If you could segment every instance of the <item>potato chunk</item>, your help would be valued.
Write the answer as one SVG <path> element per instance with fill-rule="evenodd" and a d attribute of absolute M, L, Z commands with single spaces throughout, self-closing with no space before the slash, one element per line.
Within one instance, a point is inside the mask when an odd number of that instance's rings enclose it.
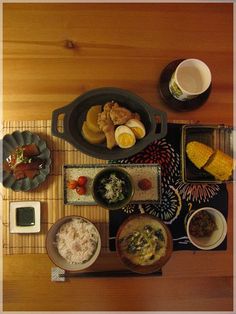
<path fill-rule="evenodd" d="M 82 130 L 82 135 L 89 143 L 94 144 L 99 144 L 105 141 L 106 138 L 104 132 L 94 132 L 89 129 L 88 126 L 88 125 L 86 121 L 83 123 Z"/>
<path fill-rule="evenodd" d="M 86 118 L 87 123 L 87 127 L 92 131 L 96 133 L 100 133 L 101 131 L 98 125 L 98 115 L 102 110 L 102 106 L 100 105 L 94 105 L 88 110 Z"/>

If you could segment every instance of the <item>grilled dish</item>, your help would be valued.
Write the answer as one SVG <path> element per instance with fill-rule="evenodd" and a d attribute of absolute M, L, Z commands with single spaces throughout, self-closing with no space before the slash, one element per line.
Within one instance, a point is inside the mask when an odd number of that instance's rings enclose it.
<path fill-rule="evenodd" d="M 214 153 L 210 158 L 207 163 L 204 167 L 204 170 L 211 174 L 217 179 L 222 181 L 227 180 L 229 179 L 232 174 L 233 168 L 233 159 L 229 156 L 225 154 L 222 151 L 218 150 L 214 152 Z"/>
<path fill-rule="evenodd" d="M 20 179 L 27 177 L 31 179 L 35 177 L 35 176 L 39 174 L 39 170 L 45 168 L 45 161 L 38 157 L 40 154 L 40 152 L 38 148 L 35 144 L 27 144 L 29 145 L 19 146 L 8 156 L 4 162 L 3 167 L 3 169 L 7 172 L 11 172 L 17 180 Z"/>
<path fill-rule="evenodd" d="M 186 150 L 188 157 L 194 164 L 198 169 L 201 169 L 207 162 L 214 152 L 212 148 L 202 143 L 196 141 L 192 141 L 187 144 Z"/>
<path fill-rule="evenodd" d="M 219 150 L 214 151 L 212 148 L 202 143 L 196 141 L 192 141 L 187 144 L 186 148 L 186 152 L 188 157 L 195 166 L 199 169 L 203 169 L 212 175 L 218 180 L 223 181 L 228 180 L 232 176 L 232 172 L 234 168 L 234 160 L 228 155 Z"/>

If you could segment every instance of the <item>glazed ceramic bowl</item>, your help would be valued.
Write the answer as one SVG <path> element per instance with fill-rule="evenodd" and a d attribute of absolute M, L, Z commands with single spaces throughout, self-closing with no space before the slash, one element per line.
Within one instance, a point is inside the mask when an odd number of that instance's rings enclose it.
<path fill-rule="evenodd" d="M 138 96 L 129 91 L 117 88 L 109 87 L 105 87 L 103 88 L 93 89 L 83 94 L 66 106 L 54 110 L 52 114 L 52 134 L 70 143 L 77 149 L 86 154 L 100 159 L 111 160 L 115 160 L 129 157 L 139 152 L 155 140 L 162 138 L 167 134 L 167 117 L 165 112 L 151 106 Z M 130 148 L 123 149 L 117 146 L 111 149 L 107 148 L 105 143 L 101 144 L 91 144 L 85 140 L 82 134 L 82 127 L 83 123 L 86 119 L 87 112 L 92 106 L 100 104 L 102 106 L 111 101 L 118 102 L 120 105 L 128 109 L 133 113 L 137 112 L 140 116 L 146 130 L 146 136 L 140 140 L 137 141 L 135 145 Z M 58 130 L 58 122 L 60 114 L 63 118 L 63 130 Z M 158 118 L 160 122 L 158 124 L 156 118 Z"/>
<path fill-rule="evenodd" d="M 132 214 L 122 223 L 118 230 L 116 237 L 116 250 L 120 259 L 127 268 L 134 272 L 142 274 L 147 274 L 155 272 L 159 270 L 167 263 L 171 256 L 173 249 L 172 237 L 168 228 L 160 219 L 148 214 Z"/>
<path fill-rule="evenodd" d="M 191 211 L 187 216 L 185 220 L 186 227 L 186 231 L 189 239 L 192 244 L 198 248 L 204 250 L 209 250 L 213 249 L 217 247 L 222 243 L 226 236 L 227 232 L 227 223 L 224 216 L 223 215 L 220 211 L 214 208 L 208 207 L 204 207 L 206 208 L 201 208 L 194 211 Z M 199 213 L 204 212 L 204 211 L 211 215 L 215 223 L 216 227 L 214 231 L 208 236 L 204 236 L 198 237 L 191 234 L 191 223 L 192 225 L 194 219 Z M 204 224 L 204 221 L 201 222 Z"/>
<path fill-rule="evenodd" d="M 52 226 L 47 233 L 46 240 L 46 247 L 47 253 L 49 257 L 55 265 L 65 270 L 73 272 L 77 272 L 85 269 L 91 266 L 95 262 L 98 257 L 100 253 L 101 247 L 101 238 L 99 233 L 97 229 L 93 223 L 87 219 L 81 216 L 71 215 L 72 216 L 67 216 L 60 219 L 55 222 Z M 97 240 L 97 244 L 95 249 L 93 253 L 90 258 L 86 261 L 82 263 L 71 263 L 60 254 L 58 250 L 57 243 L 57 234 L 62 226 L 67 223 L 73 222 L 73 219 L 77 219 L 86 223 L 89 227 L 93 227 L 93 231 L 94 229 Z"/>
<path fill-rule="evenodd" d="M 50 172 L 51 159 L 50 156 L 50 151 L 47 146 L 47 143 L 36 134 L 29 131 L 25 131 L 21 132 L 20 131 L 16 131 L 11 134 L 6 134 L 3 138 L 2 143 L 3 141 L 3 162 L 8 158 L 11 153 L 15 151 L 16 148 L 22 146 L 30 144 L 34 144 L 38 147 L 39 153 L 38 157 L 45 161 L 45 165 L 44 168 L 39 170 L 39 174 L 34 177 L 35 178 L 29 179 L 31 178 L 16 179 L 12 173 L 7 171 L 3 171 L 3 187 L 10 188 L 15 191 L 28 191 L 36 188 L 42 183 L 46 180 L 46 178 Z"/>
<path fill-rule="evenodd" d="M 93 197 L 97 204 L 105 208 L 112 210 L 118 209 L 123 207 L 128 204 L 131 200 L 133 196 L 134 192 L 134 186 L 132 178 L 128 172 L 121 168 L 114 166 L 110 166 L 112 167 L 107 167 L 99 172 L 95 177 L 92 184 L 92 193 Z M 122 181 L 122 189 L 123 199 L 116 200 L 115 202 L 112 202 L 105 196 L 108 191 L 104 189 L 105 182 L 109 182 L 108 181 L 111 175 L 115 175 L 117 179 Z M 114 185 L 114 189 L 116 188 Z"/>

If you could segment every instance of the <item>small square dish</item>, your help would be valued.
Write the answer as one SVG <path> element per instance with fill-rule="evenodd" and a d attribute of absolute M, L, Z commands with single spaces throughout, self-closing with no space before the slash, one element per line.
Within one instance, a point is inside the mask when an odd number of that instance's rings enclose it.
<path fill-rule="evenodd" d="M 36 201 L 26 201 L 24 202 L 10 202 L 10 233 L 35 233 L 40 232 L 40 202 Z"/>
<path fill-rule="evenodd" d="M 222 181 L 218 180 L 212 175 L 207 172 L 203 169 L 198 169 L 189 159 L 186 152 L 186 148 L 187 144 L 193 141 L 196 141 L 206 145 L 213 149 L 213 151 L 219 150 L 233 158 L 233 139 L 235 130 L 231 127 L 226 126 L 222 125 L 184 125 L 182 129 L 181 157 L 182 161 L 182 178 L 183 182 L 190 183 L 222 183 Z M 233 181 L 233 175 L 226 181 Z"/>

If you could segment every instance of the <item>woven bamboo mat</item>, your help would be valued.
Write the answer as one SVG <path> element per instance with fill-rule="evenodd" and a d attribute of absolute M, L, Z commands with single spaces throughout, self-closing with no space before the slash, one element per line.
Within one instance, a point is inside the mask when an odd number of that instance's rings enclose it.
<path fill-rule="evenodd" d="M 100 232 L 102 240 L 102 246 L 103 250 L 108 250 L 108 220 L 109 218 L 108 211 L 98 206 L 86 206 L 64 205 L 63 200 L 63 164 L 96 164 L 107 163 L 106 161 L 94 158 L 81 153 L 68 143 L 51 135 L 51 120 L 39 120 L 37 121 L 7 121 L 3 122 L 3 135 L 10 134 L 16 130 L 22 131 L 27 130 L 37 134 L 46 141 L 51 153 L 52 162 L 50 175 L 47 178 L 38 188 L 29 192 L 15 192 L 10 189 L 5 189 L 3 186 L 1 190 L 3 207 L 2 214 L 3 236 L 3 254 L 46 253 L 45 244 L 45 240 L 47 231 L 54 222 L 60 218 L 69 215 L 80 215 L 85 217 L 94 222 Z M 11 234 L 9 231 L 9 205 L 11 201 L 31 201 L 41 201 L 41 229 L 40 233 L 28 234 Z"/>

